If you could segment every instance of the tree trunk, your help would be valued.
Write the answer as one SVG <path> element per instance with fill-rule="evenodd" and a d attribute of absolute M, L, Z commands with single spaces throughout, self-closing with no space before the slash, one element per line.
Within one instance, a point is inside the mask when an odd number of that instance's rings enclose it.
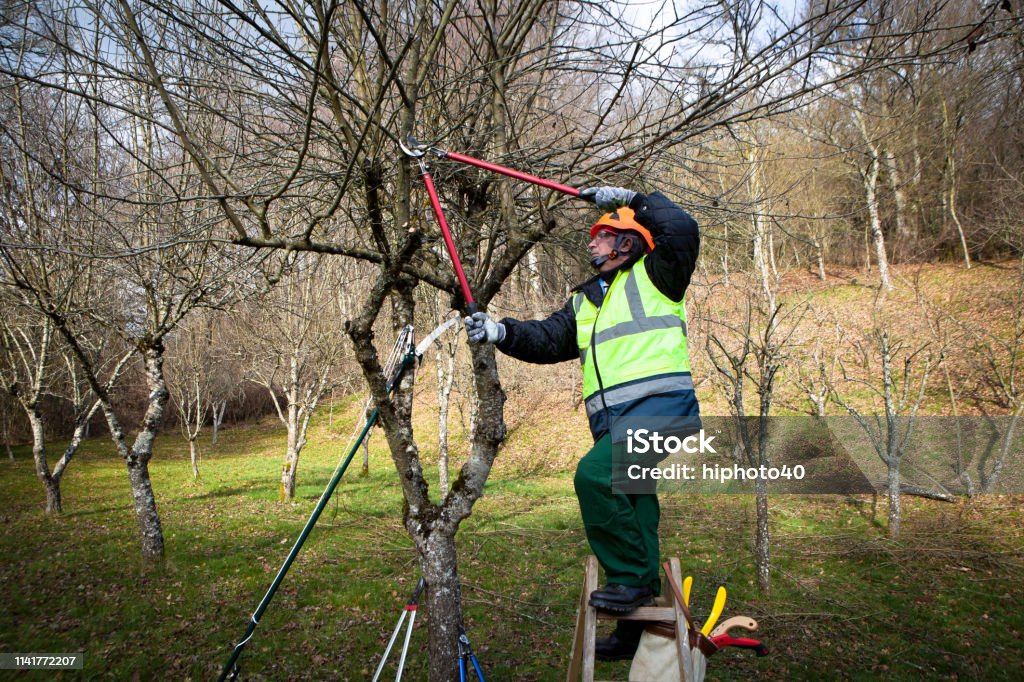
<path fill-rule="evenodd" d="M 438 460 L 440 496 L 442 500 L 449 490 L 448 443 L 448 419 L 450 408 L 450 396 L 454 384 L 455 358 L 457 347 L 453 344 L 445 344 L 439 347 L 436 357 L 437 379 L 437 391 L 439 407 L 438 420 L 438 438 L 439 456 Z M 445 353 L 439 352 L 443 346 Z"/>
<path fill-rule="evenodd" d="M 906 194 L 903 184 L 902 177 L 895 156 L 891 150 L 887 149 L 884 154 L 884 159 L 886 164 L 890 186 L 894 196 L 895 202 L 896 232 L 901 239 L 907 239 L 911 236 L 906 217 Z"/>
<path fill-rule="evenodd" d="M 774 305 L 774 297 L 770 279 L 773 266 L 770 262 L 773 258 L 770 234 L 770 227 L 764 213 L 764 201 L 765 189 L 763 181 L 760 159 L 751 151 L 747 156 L 747 161 L 751 166 L 749 182 L 749 188 L 752 204 L 753 258 L 761 283 L 763 294 L 770 305 Z"/>
<path fill-rule="evenodd" d="M 889 535 L 890 539 L 895 540 L 899 539 L 901 523 L 901 498 L 899 464 L 897 459 L 893 459 L 888 466 L 887 486 L 888 500 L 888 521 Z"/>
<path fill-rule="evenodd" d="M 458 632 L 463 623 L 462 616 L 461 588 L 458 576 L 457 558 L 454 539 L 455 530 L 435 528 L 426 543 L 426 550 L 421 559 L 423 573 L 427 583 L 426 604 L 429 621 L 429 657 L 430 665 L 429 682 L 448 682 L 459 679 L 458 660 Z"/>
<path fill-rule="evenodd" d="M 199 480 L 198 456 L 197 449 L 197 443 L 195 438 L 189 439 L 190 455 L 193 476 L 195 480 Z"/>
<path fill-rule="evenodd" d="M 297 468 L 299 456 L 299 452 L 296 446 L 296 438 L 298 430 L 298 425 L 292 423 L 292 410 L 289 409 L 288 441 L 285 461 L 282 471 L 281 485 L 279 499 L 282 501 L 289 501 L 294 499 L 296 483 Z"/>
<path fill-rule="evenodd" d="M 62 513 L 62 500 L 59 480 L 51 476 L 47 476 L 42 480 L 46 493 L 46 512 L 49 514 L 58 514 Z"/>
<path fill-rule="evenodd" d="M 222 424 L 226 409 L 227 401 L 222 401 L 218 404 L 214 404 L 211 409 L 212 415 L 212 445 L 216 446 L 218 442 L 218 436 L 221 424 Z"/>
<path fill-rule="evenodd" d="M 724 230 L 722 263 L 724 282 L 726 286 L 730 286 L 729 253 L 729 235 L 728 231 L 729 227 L 729 221 L 725 220 L 723 226 Z"/>
<path fill-rule="evenodd" d="M 369 443 L 370 437 L 369 433 L 363 442 L 363 460 L 360 472 L 360 477 L 365 477 L 369 475 Z"/>
<path fill-rule="evenodd" d="M 100 398 L 114 443 L 125 462 L 133 498 L 134 508 L 140 533 L 143 559 L 152 563 L 164 557 L 164 542 L 161 525 L 148 469 L 148 463 L 152 456 L 154 443 L 170 396 L 163 373 L 163 358 L 164 348 L 161 340 L 145 340 L 142 350 L 149 392 L 147 409 L 142 421 L 142 426 L 131 447 L 126 443 L 126 437 L 107 395 L 98 385 L 93 385 Z"/>
<path fill-rule="evenodd" d="M 144 458 L 131 458 L 127 464 L 128 477 L 131 487 L 141 540 L 143 557 L 148 560 L 153 561 L 161 559 L 164 554 L 164 543 L 161 524 L 157 509 L 155 498 L 148 470 L 148 457 Z"/>
<path fill-rule="evenodd" d="M 878 266 L 881 286 L 884 290 L 892 290 L 882 224 L 879 211 L 879 201 L 877 191 L 877 187 L 882 155 L 868 131 L 863 115 L 857 110 L 855 116 L 869 155 L 867 168 L 859 168 L 862 181 L 869 218 L 869 229 L 874 244 Z M 870 269 L 870 258 L 867 258 L 868 265 Z"/>
<path fill-rule="evenodd" d="M 879 210 L 879 203 L 877 193 L 877 183 L 879 172 L 877 159 L 873 159 L 863 177 L 865 196 L 869 217 L 869 225 L 875 249 L 875 253 L 878 266 L 881 287 L 886 290 L 893 290 L 889 275 L 889 268 L 882 225 Z"/>
<path fill-rule="evenodd" d="M 827 279 L 824 261 L 824 249 L 819 239 L 814 238 L 813 244 L 815 248 L 816 257 L 818 269 L 818 274 L 820 281 L 826 281 Z"/>
<path fill-rule="evenodd" d="M 755 483 L 756 515 L 756 531 L 754 552 L 758 586 L 761 593 L 770 597 L 771 589 L 770 566 L 770 550 L 769 515 L 767 482 L 759 477 Z"/>
<path fill-rule="evenodd" d="M 948 194 L 948 207 L 950 216 L 956 228 L 962 248 L 965 266 L 965 269 L 970 269 L 972 265 L 968 246 L 962 224 L 957 213 L 956 204 L 956 185 L 954 164 L 955 162 L 951 156 L 949 163 L 950 163 L 950 184 Z"/>
<path fill-rule="evenodd" d="M 439 427 L 438 444 L 439 450 L 438 460 L 439 494 L 442 501 L 449 489 L 449 473 L 448 428 L 447 424 L 449 408 L 447 397 L 445 397 L 444 401 L 439 407 L 438 425 Z"/>
<path fill-rule="evenodd" d="M 29 420 L 32 434 L 32 449 L 36 474 L 43 486 L 46 494 L 46 514 L 58 514 L 62 512 L 62 508 L 59 478 L 55 478 L 51 475 L 46 458 L 43 420 L 41 412 L 37 406 L 26 407 L 26 413 Z"/>
<path fill-rule="evenodd" d="M 970 270 L 971 264 L 970 255 L 962 225 L 956 210 L 955 200 L 957 183 L 956 172 L 956 149 L 959 127 L 951 123 L 948 107 L 944 97 L 942 104 L 943 116 L 943 130 L 945 158 L 945 174 L 948 178 L 948 185 L 947 192 L 943 199 L 944 208 L 948 210 L 949 215 L 956 228 L 964 255 L 965 268 Z"/>

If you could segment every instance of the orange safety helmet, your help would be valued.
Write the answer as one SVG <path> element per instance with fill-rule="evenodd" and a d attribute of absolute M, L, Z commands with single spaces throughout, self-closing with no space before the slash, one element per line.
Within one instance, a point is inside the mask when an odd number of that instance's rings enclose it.
<path fill-rule="evenodd" d="M 601 228 L 608 228 L 618 231 L 629 230 L 637 233 L 642 236 L 646 243 L 649 251 L 655 248 L 654 240 L 650 232 L 636 221 L 634 210 L 624 206 L 611 212 L 604 214 L 590 230 L 592 240 Z"/>

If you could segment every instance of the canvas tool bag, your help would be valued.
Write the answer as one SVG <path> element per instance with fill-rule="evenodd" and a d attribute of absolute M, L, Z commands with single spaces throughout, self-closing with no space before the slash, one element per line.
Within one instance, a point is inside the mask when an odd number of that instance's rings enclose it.
<path fill-rule="evenodd" d="M 654 622 L 646 626 L 631 664 L 628 682 L 682 682 L 676 641 L 676 625 L 671 622 Z M 666 578 L 675 599 L 682 609 L 688 626 L 689 644 L 691 651 L 698 650 L 706 657 L 712 656 L 719 649 L 712 641 L 702 634 L 693 622 L 692 616 L 680 590 L 666 565 Z"/>

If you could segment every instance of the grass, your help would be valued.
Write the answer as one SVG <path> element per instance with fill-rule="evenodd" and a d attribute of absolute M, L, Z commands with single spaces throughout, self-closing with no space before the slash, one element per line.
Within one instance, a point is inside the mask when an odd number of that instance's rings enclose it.
<path fill-rule="evenodd" d="M 160 438 L 151 470 L 167 541 L 167 560 L 159 569 L 141 564 L 126 475 L 104 439 L 91 440 L 72 464 L 64 484 L 65 514 L 53 519 L 42 514 L 43 491 L 33 476 L 29 452 L 18 449 L 16 461 L 0 463 L 0 480 L 5 500 L 0 544 L 3 590 L 0 650 L 8 652 L 84 651 L 85 671 L 52 676 L 65 679 L 209 679 L 216 676 L 303 525 L 340 456 L 356 410 L 351 409 L 331 428 L 319 423 L 301 461 L 298 499 L 288 505 L 276 501 L 283 436 L 272 424 L 227 430 L 218 448 L 203 444 L 202 480 L 192 482 L 184 442 L 169 433 Z M 752 500 L 744 495 L 670 495 L 663 498 L 663 555 L 681 557 L 685 571 L 695 576 L 694 605 L 699 618 L 708 611 L 715 585 L 723 580 L 730 594 L 724 617 L 742 613 L 756 618 L 773 655 L 760 659 L 727 649 L 710 662 L 713 679 L 1019 679 L 1024 627 L 1024 595 L 1018 585 L 1024 566 L 1021 499 L 995 496 L 956 506 L 907 498 L 903 539 L 896 543 L 884 539 L 884 504 L 873 510 L 873 498 L 778 496 L 772 500 L 774 593 L 765 600 L 755 586 L 750 546 L 754 516 Z M 240 659 L 246 679 L 368 679 L 418 575 L 415 552 L 401 525 L 401 497 L 379 435 L 373 438 L 370 476 L 360 478 L 352 467 Z M 569 473 L 503 474 L 498 470 L 458 536 L 468 631 L 489 680 L 556 680 L 565 675 L 586 547 Z M 425 628 L 416 627 L 405 679 L 426 679 Z M 626 679 L 628 664 L 600 664 L 600 677 Z M 43 679 L 42 672 L 17 676 Z"/>
<path fill-rule="evenodd" d="M 215 679 L 304 524 L 345 448 L 362 399 L 337 402 L 332 425 L 324 409 L 315 421 L 299 467 L 298 497 L 291 504 L 277 501 L 285 437 L 276 420 L 225 430 L 216 449 L 203 439 L 202 480 L 192 481 L 186 443 L 173 431 L 159 437 L 151 471 L 167 544 L 167 558 L 160 567 L 143 566 L 125 469 L 104 437 L 85 442 L 63 482 L 65 513 L 54 519 L 43 514 L 44 496 L 26 447 L 18 448 L 14 462 L 0 461 L 0 652 L 85 652 L 83 672 L 0 672 L 0 679 Z M 751 546 L 756 511 L 749 495 L 663 495 L 662 556 L 680 556 L 685 571 L 695 576 L 693 603 L 698 620 L 707 615 L 717 583 L 725 583 L 729 596 L 724 615 L 754 616 L 772 655 L 763 659 L 728 648 L 709 662 L 709 680 L 1021 679 L 1024 671 L 1024 514 L 1021 496 L 986 496 L 954 505 L 904 497 L 903 533 L 898 543 L 886 539 L 884 502 L 871 496 L 774 496 L 771 500 L 773 594 L 767 599 L 756 588 Z M 506 410 L 510 434 L 481 499 L 458 535 L 467 630 L 489 680 L 564 680 L 585 556 L 589 553 L 572 487 L 572 468 L 589 440 L 584 413 L 568 407 L 578 380 L 568 365 L 535 370 L 507 360 L 501 370 L 514 379 Z M 416 553 L 401 523 L 402 499 L 380 432 L 372 437 L 370 475 L 358 477 L 358 456 L 240 658 L 244 680 L 369 679 L 418 575 Z M 969 274 L 939 269 L 923 273 L 924 286 L 959 315 L 1005 321 L 1006 306 L 983 294 L 1008 287 L 1005 272 L 978 267 Z M 867 319 L 873 292 L 863 285 L 822 287 L 815 299 L 850 323 Z M 417 390 L 417 427 L 429 481 L 436 481 L 436 411 L 427 370 Z M 416 625 L 404 680 L 426 680 L 426 627 Z M 454 469 L 465 452 L 464 408 L 451 414 Z M 779 413 L 804 411 L 791 378 L 783 378 Z M 705 415 L 727 413 L 717 390 L 701 387 Z M 600 679 L 627 679 L 628 663 L 598 664 Z M 908 309 L 906 334 L 920 333 L 921 320 Z M 944 414 L 941 394 L 925 406 L 927 414 Z M 954 375 L 974 376 L 966 353 Z M 991 306 L 980 313 L 968 297 Z"/>

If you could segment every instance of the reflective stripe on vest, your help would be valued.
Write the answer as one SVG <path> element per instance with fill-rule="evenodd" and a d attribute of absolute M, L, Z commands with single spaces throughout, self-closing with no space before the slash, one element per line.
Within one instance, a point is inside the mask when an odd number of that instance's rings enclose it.
<path fill-rule="evenodd" d="M 683 302 L 673 302 L 661 293 L 651 282 L 641 259 L 629 270 L 618 273 L 608 289 L 601 307 L 597 308 L 580 291 L 573 300 L 577 326 L 577 340 L 583 368 L 583 391 L 589 415 L 611 406 L 666 392 L 693 389 L 687 347 L 685 309 Z M 592 347 L 597 356 L 597 368 L 591 357 Z"/>
<path fill-rule="evenodd" d="M 605 402 L 610 406 L 633 401 L 652 395 L 682 390 L 695 390 L 691 375 L 685 375 L 662 376 L 636 383 L 624 385 L 606 389 L 603 395 L 599 392 L 586 400 L 586 408 L 589 416 L 603 409 Z"/>

